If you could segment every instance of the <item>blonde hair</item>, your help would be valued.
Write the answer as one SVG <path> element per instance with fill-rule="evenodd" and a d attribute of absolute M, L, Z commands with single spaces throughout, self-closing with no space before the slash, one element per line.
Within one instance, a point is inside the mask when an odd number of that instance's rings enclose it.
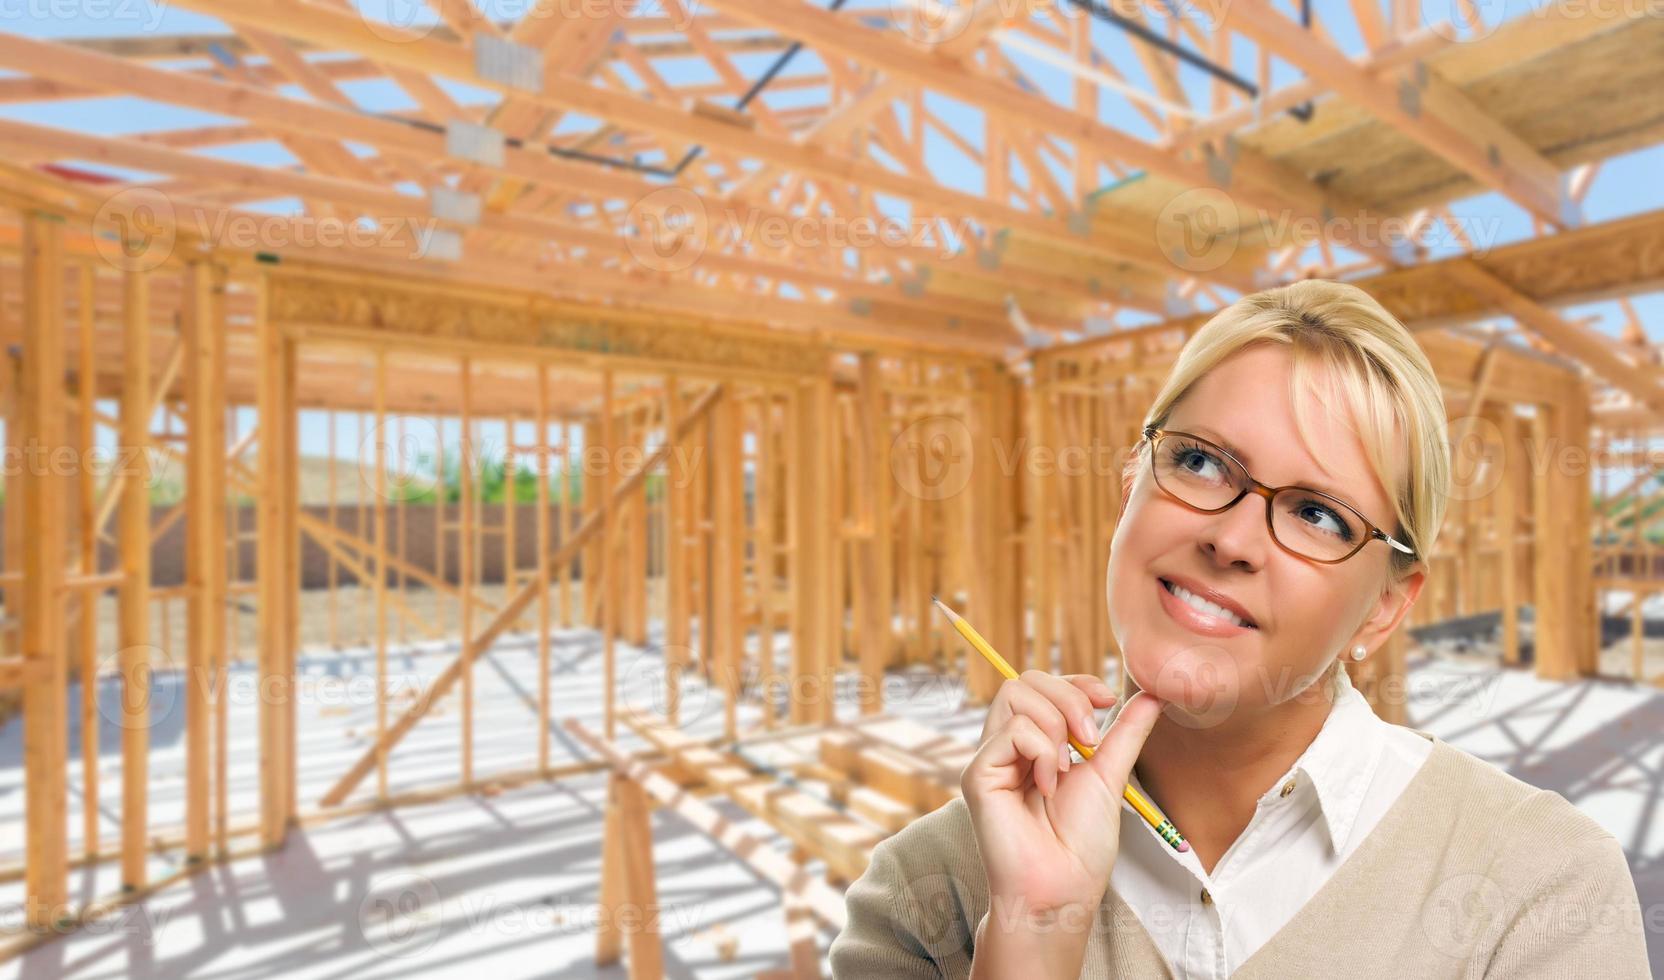
<path fill-rule="evenodd" d="M 1441 388 L 1430 361 L 1403 324 L 1361 288 L 1327 280 L 1306 280 L 1244 296 L 1209 319 L 1187 342 L 1144 419 L 1147 426 L 1163 427 L 1177 404 L 1203 376 L 1227 358 L 1251 346 L 1271 343 L 1289 346 L 1293 356 L 1291 396 L 1302 441 L 1311 449 L 1299 394 L 1303 387 L 1319 395 L 1320 404 L 1344 405 L 1374 471 L 1393 502 L 1397 527 L 1382 528 L 1415 550 L 1413 556 L 1391 548 L 1393 581 L 1409 573 L 1430 554 L 1442 523 L 1451 487 L 1446 411 Z M 1394 460 L 1403 460 L 1402 479 L 1395 479 Z M 1318 379 L 1329 379 L 1331 388 L 1319 392 Z M 1143 451 L 1128 462 L 1136 466 Z"/>

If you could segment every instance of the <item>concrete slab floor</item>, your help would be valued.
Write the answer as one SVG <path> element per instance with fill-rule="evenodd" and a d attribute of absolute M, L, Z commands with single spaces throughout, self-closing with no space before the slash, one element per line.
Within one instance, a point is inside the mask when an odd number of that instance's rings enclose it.
<path fill-rule="evenodd" d="M 0 966 L 0 978 L 231 978 L 622 977 L 624 969 L 593 964 L 605 775 L 591 775 L 356 816 L 298 830 L 283 851 L 214 867 Z M 1664 924 L 1664 823 L 1658 815 L 1664 768 L 1664 692 L 1604 679 L 1559 685 L 1495 666 L 1480 648 L 1459 657 L 1425 658 L 1412 663 L 1408 689 L 1410 721 L 1530 782 L 1563 793 L 1622 840 L 1651 921 Z M 699 832 L 673 816 L 655 813 L 652 834 L 668 977 L 730 979 L 784 966 L 785 949 L 778 893 Z M 374 738 L 373 651 L 357 648 L 303 656 L 299 778 L 303 810 L 314 803 Z M 537 657 L 533 636 L 512 633 L 476 665 L 475 775 L 534 767 L 537 754 Z M 558 723 L 572 717 L 598 730 L 602 714 L 600 641 L 587 630 L 561 630 L 551 636 L 551 760 L 556 766 L 583 756 Z M 459 777 L 459 711 L 453 695 L 390 756 L 389 792 L 432 787 Z M 958 680 L 912 669 L 891 674 L 885 682 L 887 708 L 970 742 L 978 736 L 982 712 L 965 704 Z M 183 819 L 183 713 L 173 679 L 159 678 L 151 768 L 151 826 L 173 826 Z M 258 786 L 257 704 L 250 674 L 229 684 L 229 809 L 233 825 L 254 819 Z M 15 719 L 0 730 L 0 855 L 22 859 L 22 729 Z M 113 688 L 100 690 L 99 808 L 105 847 L 112 847 L 119 823 L 121 772 Z M 618 644 L 618 675 L 625 698 L 653 708 L 661 703 L 663 657 L 656 650 Z M 433 643 L 397 651 L 388 668 L 398 683 L 418 686 L 455 656 L 455 644 Z M 684 727 L 691 735 L 721 734 L 721 700 L 691 676 L 685 680 Z M 71 872 L 71 894 L 76 902 L 110 894 L 119 886 L 113 861 Z M 80 852 L 83 798 L 78 727 L 71 735 L 69 828 L 72 854 Z M 13 929 L 21 924 L 22 881 L 0 883 L 0 909 Z M 738 824 L 779 844 L 779 838 L 735 806 L 721 807 Z M 839 715 L 854 718 L 859 710 L 853 683 L 839 692 Z M 1655 974 L 1664 975 L 1664 934 L 1649 935 Z M 159 877 L 177 868 L 176 857 L 155 855 L 150 870 Z M 758 724 L 758 705 L 740 705 L 741 729 Z M 373 773 L 352 798 L 373 797 Z M 783 670 L 788 637 L 774 644 Z M 621 726 L 623 744 L 640 744 Z"/>

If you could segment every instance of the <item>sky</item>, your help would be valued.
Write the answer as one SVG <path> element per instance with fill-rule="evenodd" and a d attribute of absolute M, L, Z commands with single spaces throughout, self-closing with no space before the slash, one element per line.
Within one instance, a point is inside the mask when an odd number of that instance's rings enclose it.
<path fill-rule="evenodd" d="M 44 38 L 219 32 L 225 26 L 212 18 L 149 0 L 12 0 L 0 7 L 0 30 Z M 113 135 L 229 122 L 216 116 L 124 97 L 59 102 L 44 106 L 0 106 L 0 117 L 87 132 Z M 1664 207 L 1664 147 L 1654 147 L 1606 161 L 1584 204 L 1585 221 L 1598 222 Z M 1452 210 L 1481 244 L 1496 247 L 1531 236 L 1531 225 L 1521 209 L 1492 192 L 1454 203 Z M 982 193 L 982 173 L 948 140 L 927 127 L 924 161 L 942 183 L 972 193 Z M 419 29 L 437 19 L 423 0 L 355 0 L 365 18 Z M 1070 75 L 1009 44 L 1004 49 L 1045 95 L 1067 102 L 1074 81 Z M 1314 14 L 1349 55 L 1364 51 L 1346 0 L 1314 0 Z M 1093 40 L 1109 61 L 1135 80 L 1145 77 L 1133 53 L 1134 39 L 1111 25 L 1093 21 Z M 1160 135 L 1128 100 L 1105 88 L 1100 97 L 1100 120 L 1151 141 Z M 980 149 L 981 114 L 949 97 L 930 92 L 926 107 Z M 372 112 L 412 108 L 408 98 L 390 82 L 343 82 L 354 99 Z M 228 159 L 271 166 L 296 162 L 279 144 L 269 142 L 203 150 Z M 1471 32 L 1447 26 L 1457 17 L 1456 0 L 1423 0 L 1422 21 L 1461 43 Z M 656 66 L 672 84 L 720 80 L 701 59 L 657 61 Z M 1489 22 L 1535 15 L 1549 0 L 1475 0 Z M 1616 334 L 1623 323 L 1616 302 L 1566 308 L 1568 317 L 1596 317 L 1595 328 Z M 1633 298 L 1650 337 L 1657 341 L 1664 330 L 1664 292 Z M 765 92 L 762 99 L 776 110 L 825 98 L 824 89 Z M 476 0 L 483 13 L 496 18 L 519 18 L 533 0 Z M 1209 77 L 1187 65 L 1178 74 L 1194 104 L 1207 105 Z M 1258 76 L 1254 48 L 1239 39 L 1230 67 L 1248 79 Z M 454 98 L 465 103 L 491 101 L 490 91 L 446 80 L 438 81 Z M 845 10 L 869 10 L 879 18 L 914 0 L 851 0 Z M 735 56 L 735 64 L 746 77 L 755 77 L 777 58 L 776 53 Z M 804 49 L 782 75 L 818 74 L 825 70 L 812 50 Z M 1198 0 L 1161 0 L 1171 12 L 1204 23 L 1208 14 Z M 321 419 L 302 425 L 307 454 L 319 454 L 327 432 Z M 279 214 L 299 211 L 298 200 L 278 198 L 247 206 Z M 1274 58 L 1272 89 L 1298 80 L 1299 72 Z M 875 204 L 884 215 L 908 219 L 907 203 L 880 196 Z M 350 419 L 341 419 L 336 441 L 339 452 L 356 453 Z M 138 179 L 146 175 L 82 161 L 84 168 Z M 588 127 L 593 121 L 569 114 L 556 131 Z M 663 14 L 665 0 L 641 0 L 639 10 Z M 1459 251 L 1454 242 L 1434 246 L 1434 258 Z M 1053 175 L 1067 186 L 1073 179 L 1059 168 Z M 299 88 L 287 87 L 283 94 L 305 99 Z M 1165 20 L 1156 15 L 1152 24 L 1165 31 Z M 700 0 L 683 0 L 696 13 Z M 911 125 L 903 105 L 900 124 Z"/>

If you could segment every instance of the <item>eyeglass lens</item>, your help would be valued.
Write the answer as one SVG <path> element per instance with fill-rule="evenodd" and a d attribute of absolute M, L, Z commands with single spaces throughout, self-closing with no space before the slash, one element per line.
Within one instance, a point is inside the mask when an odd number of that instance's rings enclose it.
<path fill-rule="evenodd" d="M 1288 487 L 1276 493 L 1271 501 L 1271 529 L 1276 541 L 1292 551 L 1319 560 L 1335 560 L 1353 551 L 1369 532 L 1360 514 L 1314 491 Z M 1236 497 L 1247 484 L 1247 474 L 1232 458 L 1220 456 L 1207 446 L 1181 436 L 1163 434 L 1154 445 L 1154 474 L 1160 487 L 1191 506 L 1203 510 L 1218 510 Z"/>

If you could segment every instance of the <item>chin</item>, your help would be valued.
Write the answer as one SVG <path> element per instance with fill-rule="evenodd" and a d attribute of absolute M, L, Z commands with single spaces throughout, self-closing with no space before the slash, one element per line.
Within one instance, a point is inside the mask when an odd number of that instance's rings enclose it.
<path fill-rule="evenodd" d="M 1164 703 L 1164 713 L 1171 719 L 1188 727 L 1201 728 L 1219 724 L 1235 712 L 1242 689 L 1242 672 L 1236 659 L 1226 647 L 1200 639 L 1195 643 L 1175 643 L 1170 640 L 1123 645 L 1122 650 L 1136 650 L 1127 654 L 1127 671 L 1138 687 Z"/>

